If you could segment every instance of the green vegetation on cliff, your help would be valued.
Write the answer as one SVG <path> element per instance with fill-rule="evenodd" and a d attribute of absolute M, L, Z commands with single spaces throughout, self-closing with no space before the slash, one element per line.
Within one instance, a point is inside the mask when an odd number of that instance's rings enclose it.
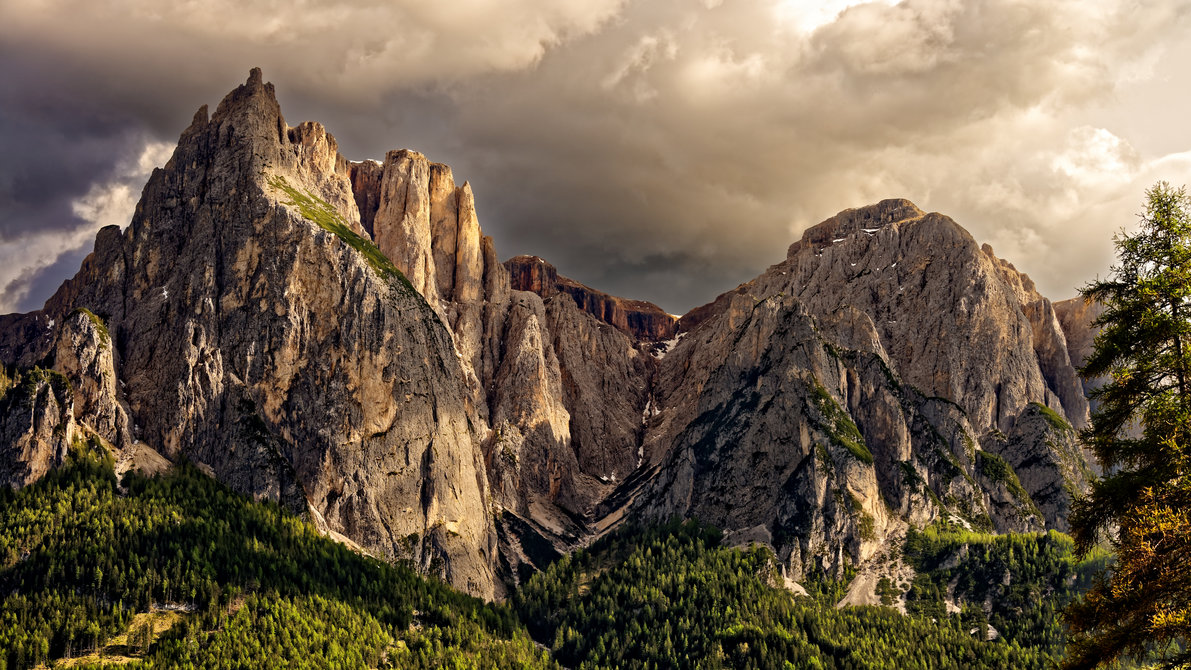
<path fill-rule="evenodd" d="M 1058 658 L 1063 652 L 1067 637 L 1059 613 L 1076 597 L 1090 588 L 1096 574 L 1106 567 L 1109 558 L 1106 552 L 1098 551 L 1080 560 L 1075 554 L 1073 541 L 1067 536 L 1053 531 L 1045 533 L 998 535 L 968 532 L 951 523 L 937 522 L 922 531 L 909 530 L 904 547 L 905 560 L 919 573 L 907 594 L 907 611 L 925 617 L 946 617 L 945 595 L 949 594 L 954 602 L 975 625 L 991 625 L 1004 640 L 1026 648 L 1037 649 Z"/>
<path fill-rule="evenodd" d="M 297 208 L 303 217 L 337 236 L 344 242 L 359 252 L 379 277 L 397 282 L 411 292 L 417 293 L 407 278 L 379 248 L 376 244 L 353 231 L 348 223 L 329 203 L 308 192 L 292 186 L 284 176 L 274 175 L 269 178 L 268 183 L 273 188 L 285 193 L 290 199 L 286 204 Z"/>

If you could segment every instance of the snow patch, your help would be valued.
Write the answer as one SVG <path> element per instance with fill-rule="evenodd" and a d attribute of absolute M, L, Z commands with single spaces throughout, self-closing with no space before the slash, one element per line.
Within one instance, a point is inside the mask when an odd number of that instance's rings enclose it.
<path fill-rule="evenodd" d="M 642 414 L 642 419 L 643 423 L 648 421 L 649 418 L 654 417 L 660 414 L 660 410 L 653 404 L 652 397 L 647 402 Z"/>
<path fill-rule="evenodd" d="M 651 355 L 657 359 L 663 359 L 669 351 L 673 349 L 687 334 L 685 331 L 676 335 L 673 339 L 667 340 L 657 343 L 651 351 Z"/>
<path fill-rule="evenodd" d="M 842 242 L 846 240 L 846 238 L 839 238 L 837 239 L 833 239 L 832 242 L 833 244 Z"/>
<path fill-rule="evenodd" d="M 869 234 L 872 234 L 881 229 L 877 228 L 863 228 L 862 231 Z"/>
<path fill-rule="evenodd" d="M 48 319 L 47 329 L 52 329 L 55 325 L 55 320 L 53 319 Z"/>

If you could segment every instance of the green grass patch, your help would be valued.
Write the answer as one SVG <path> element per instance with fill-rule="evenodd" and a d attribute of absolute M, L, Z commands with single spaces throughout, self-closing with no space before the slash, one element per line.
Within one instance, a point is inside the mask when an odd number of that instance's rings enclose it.
<path fill-rule="evenodd" d="M 354 232 L 348 223 L 330 204 L 307 191 L 300 190 L 289 184 L 285 177 L 273 174 L 268 181 L 269 186 L 285 193 L 290 199 L 286 204 L 297 208 L 303 217 L 337 236 L 347 244 L 361 253 L 378 276 L 388 281 L 396 281 L 413 293 L 417 292 L 407 278 L 375 244 Z"/>
<path fill-rule="evenodd" d="M 1037 410 L 1055 430 L 1062 432 L 1074 432 L 1073 427 L 1062 417 L 1052 409 L 1040 403 L 1032 402 L 1028 404 Z"/>
<path fill-rule="evenodd" d="M 864 439 L 856 425 L 850 417 L 822 385 L 813 380 L 811 387 L 814 402 L 816 407 L 827 422 L 826 429 L 833 443 L 843 447 L 857 459 L 864 463 L 873 464 L 873 456 L 865 443 Z"/>
<path fill-rule="evenodd" d="M 70 315 L 82 314 L 89 318 L 99 333 L 102 347 L 106 347 L 110 345 L 111 338 L 107 327 L 104 321 L 98 316 L 87 308 L 81 307 L 73 309 Z"/>

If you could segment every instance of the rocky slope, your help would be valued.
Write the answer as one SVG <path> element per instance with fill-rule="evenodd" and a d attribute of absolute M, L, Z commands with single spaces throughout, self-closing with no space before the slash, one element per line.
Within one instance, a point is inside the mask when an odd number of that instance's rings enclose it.
<path fill-rule="evenodd" d="M 791 577 L 875 560 L 905 528 L 946 515 L 976 527 L 1009 531 L 1064 528 L 1071 493 L 1086 485 L 1086 471 L 1070 425 L 1083 426 L 1088 411 L 1056 310 L 1027 279 L 947 218 L 899 200 L 845 212 L 807 231 L 781 264 L 676 321 L 652 304 L 609 296 L 567 279 L 541 259 L 520 256 L 501 264 L 491 239 L 482 234 L 470 184 L 456 185 L 451 169 L 410 150 L 390 151 L 383 162 L 346 160 L 321 124 L 287 125 L 272 90 L 256 69 L 210 116 L 201 108 L 165 168 L 153 173 L 128 229 L 104 228 L 80 271 L 37 313 L 0 317 L 0 360 L 23 380 L 4 395 L 0 426 L 7 483 L 20 486 L 44 474 L 76 439 L 97 438 L 121 457 L 153 450 L 198 462 L 237 490 L 303 511 L 326 531 L 388 558 L 408 560 L 479 596 L 497 597 L 520 576 L 624 520 L 694 516 L 722 527 L 734 538 L 771 543 Z"/>

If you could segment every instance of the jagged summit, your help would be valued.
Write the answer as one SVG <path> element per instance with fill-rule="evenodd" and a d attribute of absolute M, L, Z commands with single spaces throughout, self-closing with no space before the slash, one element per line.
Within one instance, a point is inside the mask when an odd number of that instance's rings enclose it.
<path fill-rule="evenodd" d="M 53 467 L 74 437 L 92 435 L 123 459 L 149 452 L 195 461 L 242 493 L 279 502 L 380 557 L 409 562 L 479 596 L 497 598 L 526 574 L 623 521 L 691 516 L 724 528 L 732 538 L 770 543 L 789 576 L 856 565 L 878 571 L 885 548 L 910 526 L 946 516 L 991 531 L 1064 528 L 1071 494 L 1087 484 L 1082 456 L 1065 421 L 1080 426 L 1088 410 L 1055 311 L 1019 272 L 984 250 L 956 222 L 898 199 L 843 212 L 808 231 L 780 264 L 676 322 L 654 305 L 612 297 L 561 276 L 540 258 L 519 257 L 500 263 L 492 239 L 483 235 L 471 185 L 457 186 L 451 169 L 409 149 L 388 151 L 383 162 L 347 160 L 320 123 L 286 124 L 271 86 L 255 71 L 209 115 L 200 107 L 167 165 L 151 176 L 128 228 L 103 228 L 82 268 L 36 313 L 0 317 L 0 362 L 22 368 L 45 366 L 5 396 L 0 438 L 9 483 L 23 486 Z M 670 339 L 663 357 L 654 341 Z"/>

